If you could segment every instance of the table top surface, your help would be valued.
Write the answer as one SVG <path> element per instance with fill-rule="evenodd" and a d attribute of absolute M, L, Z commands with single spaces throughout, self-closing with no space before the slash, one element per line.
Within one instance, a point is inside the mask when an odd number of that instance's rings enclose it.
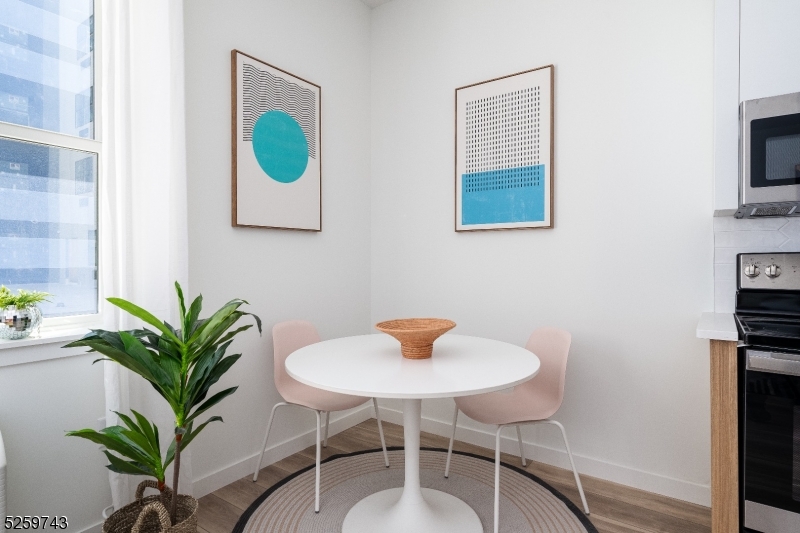
<path fill-rule="evenodd" d="M 301 348 L 290 355 L 285 364 L 288 374 L 302 383 L 325 390 L 359 396 L 384 398 L 420 399 L 464 396 L 506 389 L 529 380 L 537 374 L 540 364 L 539 359 L 527 349 L 504 342 L 482 338 L 451 334 L 446 334 L 435 341 L 431 359 L 411 360 L 402 357 L 399 342 L 385 333 L 327 340 Z"/>

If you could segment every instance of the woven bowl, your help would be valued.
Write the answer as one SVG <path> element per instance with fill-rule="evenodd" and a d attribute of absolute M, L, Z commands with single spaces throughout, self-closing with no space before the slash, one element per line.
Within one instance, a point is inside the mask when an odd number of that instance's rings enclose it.
<path fill-rule="evenodd" d="M 397 339 L 401 344 L 401 352 L 404 358 L 411 359 L 426 359 L 432 357 L 433 342 L 439 337 L 456 326 L 455 322 L 446 319 L 428 318 L 412 318 L 391 320 L 378 323 L 375 328 Z"/>

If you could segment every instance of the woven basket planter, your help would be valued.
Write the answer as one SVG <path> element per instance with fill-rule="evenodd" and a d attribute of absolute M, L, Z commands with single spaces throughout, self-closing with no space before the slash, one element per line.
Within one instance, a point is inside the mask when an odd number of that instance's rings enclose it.
<path fill-rule="evenodd" d="M 197 533 L 197 517 L 198 501 L 189 495 L 178 495 L 177 516 L 177 524 L 172 526 L 168 510 L 173 492 L 167 487 L 164 492 L 158 495 L 143 497 L 145 488 L 157 488 L 156 481 L 146 480 L 139 484 L 136 491 L 136 500 L 115 512 L 103 523 L 102 533 Z"/>
<path fill-rule="evenodd" d="M 377 323 L 375 328 L 397 339 L 401 344 L 401 352 L 404 358 L 411 359 L 426 359 L 432 357 L 433 342 L 439 337 L 456 326 L 455 322 L 446 319 L 428 318 L 410 318 L 393 320 Z"/>

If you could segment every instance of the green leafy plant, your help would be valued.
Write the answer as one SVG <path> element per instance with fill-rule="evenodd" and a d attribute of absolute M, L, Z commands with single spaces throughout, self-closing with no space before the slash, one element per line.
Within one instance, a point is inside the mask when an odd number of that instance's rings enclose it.
<path fill-rule="evenodd" d="M 20 309 L 31 307 L 45 301 L 49 301 L 47 298 L 52 295 L 46 292 L 34 291 L 28 291 L 20 288 L 15 296 L 5 285 L 0 285 L 0 308 L 15 306 Z"/>
<path fill-rule="evenodd" d="M 134 411 L 136 423 L 128 417 L 120 416 L 127 427 L 115 426 L 99 431 L 88 429 L 67 433 L 102 444 L 123 458 L 108 453 L 110 470 L 121 473 L 150 475 L 157 478 L 160 488 L 164 486 L 164 470 L 174 461 L 170 516 L 174 525 L 176 519 L 180 453 L 209 423 L 223 420 L 218 416 L 213 416 L 195 427 L 196 418 L 236 391 L 237 387 L 230 387 L 208 397 L 209 390 L 239 358 L 241 354 L 225 356 L 225 352 L 238 334 L 251 328 L 251 324 L 232 329 L 242 316 L 252 316 L 261 334 L 261 321 L 256 315 L 238 310 L 246 301 L 239 299 L 231 300 L 207 319 L 199 319 L 202 306 L 202 296 L 198 296 L 187 309 L 180 284 L 175 283 L 180 312 L 180 325 L 176 328 L 135 304 L 119 298 L 108 298 L 109 302 L 153 327 L 156 331 L 147 328 L 115 332 L 95 329 L 81 339 L 69 344 L 64 348 L 87 347 L 106 356 L 96 361 L 111 360 L 145 378 L 169 404 L 175 416 L 175 436 L 163 460 L 161 456 L 156 426 Z"/>
<path fill-rule="evenodd" d="M 81 437 L 101 445 L 105 447 L 104 453 L 109 461 L 108 469 L 121 474 L 144 475 L 156 478 L 159 490 L 163 492 L 165 485 L 165 470 L 174 459 L 175 452 L 174 439 L 168 450 L 166 456 L 162 461 L 158 428 L 138 412 L 132 409 L 136 422 L 126 415 L 116 412 L 126 427 L 118 425 L 104 428 L 100 431 L 89 429 L 84 429 L 67 433 L 67 436 L 74 436 Z M 126 461 L 109 452 L 115 452 L 122 456 L 131 459 Z"/>

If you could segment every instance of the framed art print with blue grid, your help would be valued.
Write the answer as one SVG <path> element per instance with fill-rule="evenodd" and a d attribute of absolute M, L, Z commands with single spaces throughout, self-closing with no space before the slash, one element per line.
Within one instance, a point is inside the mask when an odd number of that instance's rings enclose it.
<path fill-rule="evenodd" d="M 463 87 L 456 89 L 455 231 L 510 229 L 553 228 L 553 65 L 539 68 Z"/>

